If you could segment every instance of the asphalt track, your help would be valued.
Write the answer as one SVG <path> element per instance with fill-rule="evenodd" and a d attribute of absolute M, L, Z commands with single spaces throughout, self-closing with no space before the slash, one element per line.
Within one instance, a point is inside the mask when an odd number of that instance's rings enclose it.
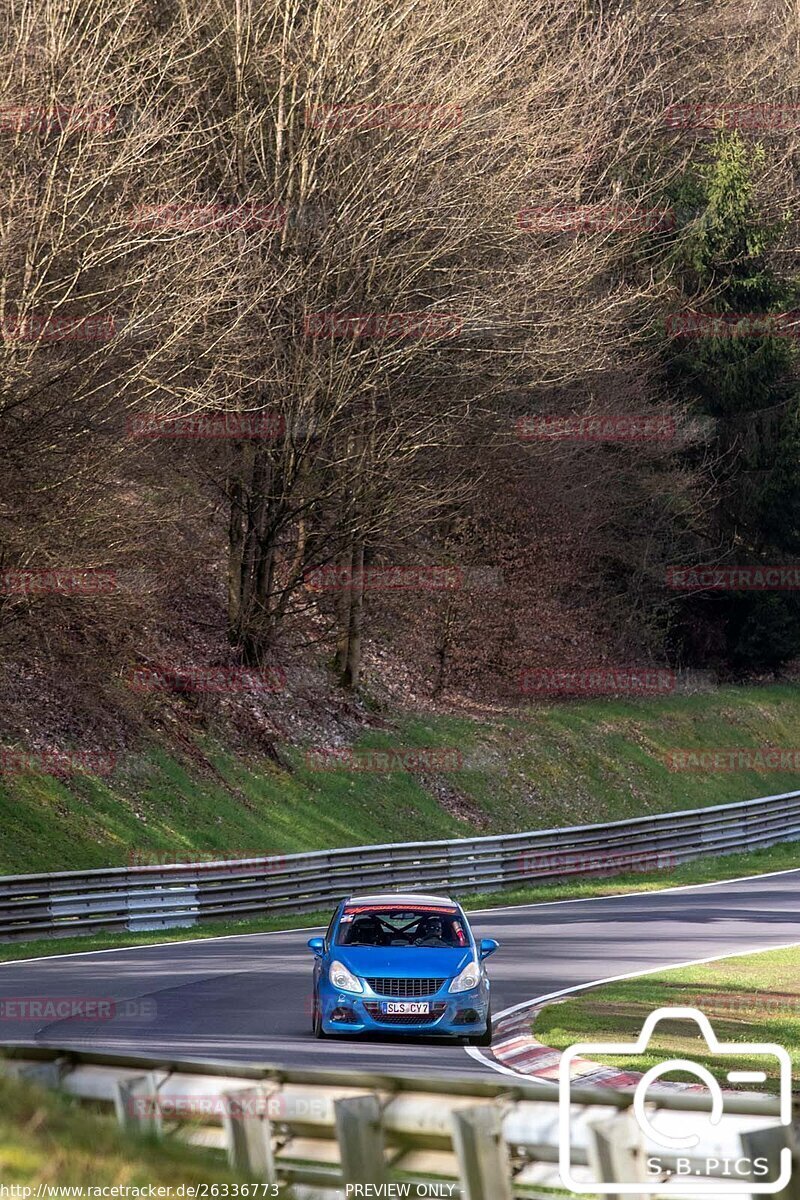
<path fill-rule="evenodd" d="M 256 934 L 73 955 L 0 965 L 0 1042 L 26 1042 L 174 1057 L 259 1062 L 286 1066 L 445 1074 L 486 1072 L 490 1067 L 457 1043 L 429 1040 L 332 1038 L 317 1042 L 310 1034 L 310 986 L 312 957 L 305 944 L 314 929 L 271 934 Z M 488 910 L 471 915 L 475 935 L 497 937 L 502 947 L 490 961 L 495 1014 L 525 1002 L 596 981 L 724 955 L 800 943 L 800 870 L 658 892 Z M 69 997 L 111 999 L 118 1003 L 113 1018 L 94 1021 L 73 1018 L 51 1022 L 9 1016 L 8 1000 L 57 999 Z"/>

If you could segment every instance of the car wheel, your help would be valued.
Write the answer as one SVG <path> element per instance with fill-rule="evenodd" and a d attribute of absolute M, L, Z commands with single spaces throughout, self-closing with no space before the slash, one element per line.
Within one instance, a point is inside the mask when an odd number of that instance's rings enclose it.
<path fill-rule="evenodd" d="M 472 1044 L 484 1047 L 490 1046 L 492 1041 L 492 1022 L 491 1009 L 487 1013 L 486 1023 L 484 1032 L 470 1040 Z"/>
<path fill-rule="evenodd" d="M 313 1007 L 312 1031 L 315 1038 L 320 1039 L 326 1036 L 323 1028 L 322 1021 L 321 1008 L 315 996 Z"/>

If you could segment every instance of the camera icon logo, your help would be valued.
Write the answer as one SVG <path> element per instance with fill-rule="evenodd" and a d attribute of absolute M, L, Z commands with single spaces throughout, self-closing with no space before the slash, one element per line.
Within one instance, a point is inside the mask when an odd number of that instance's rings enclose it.
<path fill-rule="evenodd" d="M 639 1132 L 638 1140 L 643 1162 L 654 1146 L 670 1152 L 666 1160 L 656 1155 L 646 1158 L 647 1169 L 637 1183 L 608 1180 L 586 1181 L 576 1178 L 572 1169 L 571 1084 L 575 1060 L 612 1055 L 631 1057 L 646 1052 L 657 1024 L 663 1020 L 690 1020 L 696 1023 L 712 1055 L 735 1061 L 763 1059 L 765 1067 L 776 1064 L 779 1083 L 779 1125 L 791 1127 L 791 1060 L 786 1048 L 775 1043 L 722 1043 L 718 1039 L 707 1016 L 693 1007 L 662 1007 L 649 1014 L 635 1042 L 576 1043 L 562 1053 L 559 1070 L 559 1167 L 562 1185 L 573 1192 L 597 1195 L 647 1195 L 665 1191 L 678 1195 L 687 1193 L 731 1197 L 779 1193 L 788 1185 L 792 1174 L 792 1150 L 784 1144 L 776 1162 L 739 1155 L 734 1159 L 708 1156 L 701 1145 L 702 1137 L 697 1131 L 698 1119 L 707 1120 L 713 1131 L 724 1119 L 725 1097 L 718 1081 L 704 1065 L 687 1059 L 670 1059 L 647 1070 L 636 1085 L 632 1109 Z M 647 1109 L 649 1088 L 666 1074 L 676 1071 L 693 1074 L 708 1090 L 711 1102 L 711 1113 L 690 1111 L 672 1113 L 682 1128 L 670 1133 L 654 1128 Z M 729 1085 L 766 1083 L 767 1070 L 728 1070 L 725 1077 Z M 694 1158 L 676 1156 L 675 1151 L 695 1150 Z M 705 1159 L 707 1172 L 696 1165 Z M 670 1179 L 665 1185 L 665 1171 Z"/>

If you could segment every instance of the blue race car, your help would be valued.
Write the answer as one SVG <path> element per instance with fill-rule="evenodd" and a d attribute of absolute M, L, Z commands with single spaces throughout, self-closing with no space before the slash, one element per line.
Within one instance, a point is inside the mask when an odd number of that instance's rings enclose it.
<path fill-rule="evenodd" d="M 459 1037 L 478 1045 L 490 1045 L 492 1037 L 490 987 L 483 961 L 499 947 L 492 938 L 476 943 L 462 908 L 450 898 L 415 894 L 352 896 L 339 904 L 325 936 L 310 938 L 308 945 L 315 955 L 313 983 L 313 1033 L 318 1038 L 333 1034 L 396 1032 L 406 1034 L 439 1034 Z"/>

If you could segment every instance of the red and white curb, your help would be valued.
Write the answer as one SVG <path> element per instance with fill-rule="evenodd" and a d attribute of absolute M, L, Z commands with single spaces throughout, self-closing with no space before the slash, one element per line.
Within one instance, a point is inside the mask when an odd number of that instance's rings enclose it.
<path fill-rule="evenodd" d="M 539 1012 L 548 1007 L 548 1003 L 533 1004 L 499 1018 L 495 1024 L 492 1045 L 483 1052 L 484 1057 L 497 1063 L 501 1069 L 537 1080 L 558 1083 L 562 1052 L 542 1044 L 533 1036 L 532 1028 Z M 577 1057 L 571 1062 L 570 1079 L 584 1085 L 617 1088 L 635 1088 L 642 1077 L 641 1073 L 627 1072 Z M 704 1085 L 665 1080 L 660 1080 L 650 1085 L 653 1089 L 674 1090 L 704 1090 Z"/>
<path fill-rule="evenodd" d="M 473 1046 L 465 1047 L 466 1053 L 476 1061 L 502 1074 L 558 1084 L 561 1051 L 543 1045 L 532 1035 L 532 1028 L 537 1014 L 550 1003 L 591 991 L 601 986 L 640 978 L 676 969 L 710 964 L 737 957 L 759 955 L 800 946 L 800 942 L 796 940 L 767 946 L 744 946 L 719 954 L 628 972 L 582 984 L 573 985 L 516 1005 L 498 1014 L 493 1024 L 492 1046 L 483 1050 Z M 643 1076 L 638 1073 L 624 1072 L 589 1061 L 575 1058 L 570 1078 L 579 1078 L 583 1083 L 618 1087 L 635 1086 Z M 702 1090 L 703 1086 L 666 1080 L 653 1081 L 650 1086 L 681 1090 Z M 718 882 L 665 889 L 658 894 L 718 887 Z M 752 879 L 794 873 L 787 870 L 719 882 L 728 884 Z M 582 898 L 560 902 L 565 905 L 591 903 L 594 898 Z"/>

